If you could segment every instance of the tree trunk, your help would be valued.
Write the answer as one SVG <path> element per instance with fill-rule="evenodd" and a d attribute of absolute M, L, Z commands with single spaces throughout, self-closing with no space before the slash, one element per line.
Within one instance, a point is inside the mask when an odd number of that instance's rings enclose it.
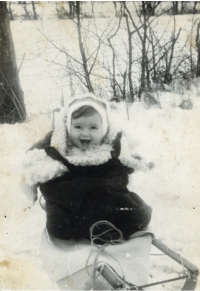
<path fill-rule="evenodd" d="M 22 122 L 26 119 L 26 114 L 23 96 L 23 92 L 20 85 L 18 71 L 15 56 L 14 46 L 11 33 L 9 20 L 7 7 L 7 3 L 4 1 L 0 1 L 0 123 L 9 123 Z"/>
<path fill-rule="evenodd" d="M 196 7 L 198 3 L 198 2 L 195 1 L 194 4 L 192 11 L 193 13 L 194 14 L 198 12 L 196 8 Z"/>
<path fill-rule="evenodd" d="M 171 45 L 169 58 L 167 62 L 166 61 L 166 66 L 164 79 L 164 83 L 169 85 L 172 81 L 172 74 L 170 72 L 172 67 L 172 63 L 174 59 L 174 56 L 175 46 L 179 37 L 181 32 L 181 28 L 179 28 L 179 30 L 177 34 L 176 33 L 176 26 L 175 15 L 174 17 L 174 28 L 171 37 Z"/>
<path fill-rule="evenodd" d="M 127 80 L 126 82 L 127 76 L 127 72 L 125 71 L 123 75 L 123 89 L 122 93 L 123 91 L 122 95 L 122 99 L 125 100 L 126 100 L 126 84 Z"/>
<path fill-rule="evenodd" d="M 155 16 L 155 13 L 154 2 L 150 1 L 145 1 L 146 5 L 146 11 L 143 11 L 145 14 L 148 13 L 148 16 Z"/>
<path fill-rule="evenodd" d="M 25 12 L 25 19 L 30 20 L 31 20 L 31 18 L 29 12 L 28 12 L 26 4 L 27 4 L 26 1 L 21 1 L 23 2 L 20 2 Z"/>
<path fill-rule="evenodd" d="M 134 101 L 134 92 L 132 78 L 132 68 L 133 58 L 132 60 L 133 53 L 132 36 L 132 32 L 131 32 L 129 23 L 128 16 L 129 15 L 125 14 L 124 15 L 126 19 L 127 30 L 128 36 L 128 74 L 129 90 L 130 99 L 133 103 Z"/>
<path fill-rule="evenodd" d="M 146 57 L 147 51 L 146 51 L 147 33 L 147 22 L 146 15 L 143 13 L 143 32 L 142 49 L 142 53 L 141 70 L 141 83 L 139 91 L 139 99 L 141 99 L 141 95 L 146 89 L 146 74 L 145 76 L 146 68 Z M 146 7 L 144 2 L 142 2 L 142 6 L 143 12 L 145 11 Z"/>
<path fill-rule="evenodd" d="M 111 86 L 113 90 L 113 97 L 116 98 L 117 96 L 117 89 L 116 84 L 117 86 L 116 77 L 116 53 L 113 45 L 112 44 L 111 39 L 116 36 L 116 35 L 119 30 L 121 23 L 121 14 L 119 17 L 119 22 L 117 27 L 113 34 L 106 40 L 108 40 L 108 44 L 110 47 L 112 51 L 112 73 Z M 115 6 L 116 8 L 116 4 L 114 1 Z"/>
<path fill-rule="evenodd" d="M 115 60 L 116 58 L 114 49 L 110 40 L 109 38 L 108 41 L 112 51 L 112 69 L 113 73 L 112 75 L 111 86 L 113 90 L 113 96 L 115 99 L 117 95 L 116 82 L 116 74 L 115 65 L 116 67 Z"/>
<path fill-rule="evenodd" d="M 72 20 L 74 18 L 75 10 L 74 4 L 75 6 L 74 2 L 75 3 L 74 1 L 69 1 L 69 15 Z"/>
<path fill-rule="evenodd" d="M 113 1 L 114 6 L 115 10 L 115 15 L 117 18 L 118 14 L 117 9 L 117 5 L 115 1 Z"/>
<path fill-rule="evenodd" d="M 12 14 L 11 2 L 9 2 L 8 7 L 10 17 L 10 21 L 11 19 L 13 22 L 14 18 L 13 13 Z"/>
<path fill-rule="evenodd" d="M 200 77 L 200 21 L 197 26 L 196 40 L 197 56 L 197 71 L 196 76 L 199 77 Z"/>
<path fill-rule="evenodd" d="M 174 1 L 172 3 L 172 14 L 174 15 L 178 15 L 178 2 Z"/>
<path fill-rule="evenodd" d="M 85 78 L 87 85 L 88 91 L 90 92 L 94 92 L 90 78 L 90 74 L 88 69 L 88 65 L 86 56 L 85 51 L 82 40 L 81 22 L 80 17 L 81 12 L 80 9 L 80 2 L 76 2 L 76 6 L 77 20 L 77 28 L 78 32 L 79 46 L 82 59 L 84 72 L 85 74 Z"/>
<path fill-rule="evenodd" d="M 38 19 L 38 15 L 37 15 L 34 1 L 31 1 L 33 10 L 33 19 L 36 20 Z"/>

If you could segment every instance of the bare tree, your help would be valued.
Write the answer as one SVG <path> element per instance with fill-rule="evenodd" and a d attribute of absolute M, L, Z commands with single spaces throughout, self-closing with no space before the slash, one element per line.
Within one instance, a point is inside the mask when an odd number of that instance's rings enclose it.
<path fill-rule="evenodd" d="M 156 14 L 156 9 L 159 5 L 161 2 L 162 1 L 145 1 L 146 3 L 146 7 L 145 12 L 143 8 L 141 12 L 142 13 L 148 14 L 148 16 L 155 16 Z"/>
<path fill-rule="evenodd" d="M 69 16 L 72 20 L 75 16 L 76 8 L 75 1 L 69 1 Z"/>
<path fill-rule="evenodd" d="M 0 123 L 9 123 L 22 122 L 25 120 L 26 114 L 24 102 L 23 97 L 23 93 L 20 84 L 17 66 L 15 57 L 15 53 L 14 46 L 11 33 L 9 19 L 8 15 L 7 4 L 5 1 L 1 1 L 0 4 L 0 65 L 0 99 Z"/>
<path fill-rule="evenodd" d="M 99 57 L 99 54 L 102 46 L 105 45 L 105 41 L 109 39 L 109 35 L 111 35 L 115 28 L 114 27 L 113 19 L 115 16 L 109 20 L 104 28 L 99 28 L 99 24 L 97 24 L 94 15 L 94 6 L 91 2 L 91 12 L 85 12 L 84 8 L 81 2 L 76 2 L 74 3 L 76 10 L 74 19 L 72 19 L 72 22 L 75 26 L 77 35 L 78 43 L 78 49 L 73 51 L 64 46 L 58 46 L 52 41 L 47 38 L 45 34 L 43 34 L 50 43 L 57 49 L 66 56 L 66 64 L 61 64 L 65 71 L 67 76 L 70 76 L 71 84 L 76 78 L 76 84 L 78 80 L 78 87 L 82 90 L 85 86 L 89 92 L 99 91 L 99 89 L 93 80 L 102 79 L 110 81 L 108 78 L 103 75 L 100 76 L 97 68 L 103 67 L 102 62 Z M 84 17 L 86 14 L 91 16 L 85 20 Z M 96 45 L 89 45 L 92 36 L 92 42 Z M 119 21 L 117 17 L 117 21 Z"/>
<path fill-rule="evenodd" d="M 8 3 L 8 8 L 10 19 L 11 20 L 13 21 L 14 19 L 13 11 L 11 7 L 12 4 L 11 1 Z"/>
<path fill-rule="evenodd" d="M 111 40 L 115 37 L 120 28 L 121 20 L 122 16 L 120 15 L 119 14 L 119 19 L 118 24 L 115 31 L 107 38 L 108 44 L 112 51 L 112 71 L 111 82 L 111 86 L 113 90 L 113 98 L 117 98 L 117 90 L 116 73 L 116 54 L 115 49 L 113 45 Z M 126 97 L 124 96 L 123 96 L 124 98 Z M 116 14 L 117 16 L 117 11 Z"/>
<path fill-rule="evenodd" d="M 152 2 L 148 1 L 143 1 L 136 5 L 135 2 L 114 2 L 115 14 L 112 19 L 104 19 L 102 27 L 95 17 L 95 7 L 94 3 L 86 6 L 81 2 L 70 2 L 71 10 L 73 7 L 73 16 L 71 21 L 75 28 L 76 38 L 78 42 L 74 50 L 69 46 L 59 45 L 45 36 L 59 52 L 65 55 L 66 62 L 56 64 L 63 67 L 70 83 L 71 92 L 74 93 L 77 89 L 82 91 L 86 89 L 90 92 L 101 92 L 101 96 L 111 96 L 116 100 L 124 100 L 135 101 L 137 93 L 139 99 L 143 92 L 152 92 L 152 88 L 155 88 L 153 82 L 161 84 L 159 88 L 164 88 L 164 84 L 170 84 L 174 78 L 180 77 L 180 72 L 189 59 L 186 43 L 180 47 L 179 38 L 183 29 L 177 29 L 176 20 L 175 15 L 167 17 L 168 21 L 164 30 L 161 32 L 158 28 L 160 20 L 160 16 L 171 13 L 172 9 L 172 3 L 164 8 L 160 5 L 161 1 Z M 169 26 L 173 25 L 173 31 L 169 33 Z M 60 8 L 64 7 L 64 2 L 59 2 Z"/>
<path fill-rule="evenodd" d="M 139 20 L 139 24 L 136 24 L 135 20 L 125 2 L 124 2 L 126 22 L 127 24 L 128 39 L 129 47 L 129 66 L 128 75 L 130 90 L 131 99 L 134 100 L 133 97 L 133 93 L 132 72 L 132 66 L 133 62 L 132 55 L 133 52 L 132 37 L 135 32 L 138 36 L 141 44 L 141 75 L 140 79 L 139 98 L 140 98 L 143 91 L 145 91 L 147 83 L 146 82 L 148 78 L 146 78 L 148 74 L 145 74 L 148 72 L 147 61 L 147 31 L 149 27 L 149 23 L 148 18 L 150 17 L 148 13 L 146 13 L 147 9 L 147 1 L 143 1 L 141 5 L 141 9 L 139 12 L 136 7 L 135 5 L 135 7 Z M 133 30 L 130 29 L 129 19 L 130 19 Z"/>
<path fill-rule="evenodd" d="M 186 3 L 182 1 L 181 0 L 181 5 L 180 14 L 183 14 L 185 9 Z"/>
<path fill-rule="evenodd" d="M 25 19 L 30 20 L 31 20 L 31 17 L 29 11 L 27 9 L 27 5 L 26 1 L 22 1 L 21 2 L 17 2 L 19 3 L 19 5 L 20 3 L 23 8 L 25 12 Z"/>
<path fill-rule="evenodd" d="M 89 70 L 88 65 L 88 60 L 86 57 L 86 52 L 83 45 L 82 33 L 81 22 L 81 11 L 80 6 L 81 8 L 81 2 L 78 2 L 77 0 L 76 5 L 77 23 L 78 38 L 79 42 L 79 46 L 82 59 L 83 68 L 85 73 L 85 78 L 88 90 L 90 91 L 88 92 L 93 92 L 94 90 L 91 81 L 90 77 L 91 73 L 91 67 Z"/>
<path fill-rule="evenodd" d="M 133 50 L 132 35 L 133 35 L 135 31 L 131 31 L 130 26 L 128 13 L 124 13 L 124 16 L 126 20 L 127 31 L 128 37 L 128 73 L 129 89 L 130 98 L 133 102 L 134 100 L 134 94 L 132 78 L 132 74 L 133 56 Z M 130 16 L 130 11 L 129 11 L 124 3 L 126 9 L 126 11 L 127 9 Z"/>
<path fill-rule="evenodd" d="M 164 82 L 167 84 L 171 83 L 172 79 L 171 73 L 170 73 L 174 56 L 174 54 L 175 46 L 179 37 L 181 32 L 181 28 L 179 28 L 179 30 L 176 34 L 176 23 L 175 16 L 173 17 L 174 21 L 174 24 L 173 31 L 171 35 L 171 42 L 169 56 L 167 59 L 168 54 L 166 54 L 166 67 L 164 79 Z"/>
<path fill-rule="evenodd" d="M 177 1 L 172 1 L 172 13 L 173 15 L 177 15 L 179 11 L 178 10 L 178 6 L 179 2 Z"/>
<path fill-rule="evenodd" d="M 194 1 L 192 11 L 193 14 L 197 13 L 198 11 L 196 7 L 198 3 L 197 1 Z"/>

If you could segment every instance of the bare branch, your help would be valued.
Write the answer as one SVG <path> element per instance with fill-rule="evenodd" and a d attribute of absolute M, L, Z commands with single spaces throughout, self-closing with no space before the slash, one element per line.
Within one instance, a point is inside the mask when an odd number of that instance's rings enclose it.
<path fill-rule="evenodd" d="M 18 74 L 20 72 L 21 66 L 22 68 L 23 63 L 26 53 L 24 53 L 23 56 L 21 63 L 18 69 Z"/>

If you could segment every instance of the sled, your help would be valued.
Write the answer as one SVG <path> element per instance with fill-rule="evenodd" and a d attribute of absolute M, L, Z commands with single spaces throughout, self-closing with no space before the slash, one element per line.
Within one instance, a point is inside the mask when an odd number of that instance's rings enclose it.
<path fill-rule="evenodd" d="M 83 239 L 79 241 L 57 239 L 51 236 L 45 228 L 42 236 L 41 243 L 41 253 L 45 267 L 52 281 L 56 282 L 60 290 L 150 290 L 154 290 L 155 286 L 164 286 L 167 291 L 167 284 L 176 281 L 182 280 L 181 287 L 175 289 L 184 290 L 194 290 L 196 286 L 199 272 L 197 267 L 174 251 L 155 238 L 150 229 L 143 231 L 139 231 L 133 234 L 128 241 L 117 244 L 102 246 L 92 246 L 88 240 Z M 162 261 L 165 256 L 180 267 L 181 272 L 175 277 L 162 278 L 161 280 L 154 279 L 149 282 L 151 272 L 149 265 L 152 257 L 160 257 Z M 171 268 L 172 264 L 169 260 L 169 265 Z"/>

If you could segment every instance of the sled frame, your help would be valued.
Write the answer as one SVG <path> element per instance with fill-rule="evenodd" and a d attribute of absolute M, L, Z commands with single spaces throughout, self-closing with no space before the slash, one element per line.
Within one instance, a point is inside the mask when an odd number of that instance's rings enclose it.
<path fill-rule="evenodd" d="M 130 286 L 126 286 L 126 290 L 143 290 L 148 287 L 161 284 L 179 280 L 186 279 L 184 284 L 181 290 L 195 290 L 195 289 L 197 282 L 197 278 L 199 274 L 199 269 L 193 264 L 189 261 L 182 257 L 177 253 L 164 244 L 160 241 L 158 239 L 154 238 L 152 241 L 153 246 L 154 246 L 172 259 L 184 267 L 186 271 L 185 275 L 166 280 L 161 281 L 144 285 L 140 286 L 138 286 L 127 284 Z M 98 269 L 101 274 L 107 282 L 111 285 L 114 290 L 119 290 L 125 287 L 124 284 L 123 280 L 115 273 L 105 265 L 102 266 Z"/>

